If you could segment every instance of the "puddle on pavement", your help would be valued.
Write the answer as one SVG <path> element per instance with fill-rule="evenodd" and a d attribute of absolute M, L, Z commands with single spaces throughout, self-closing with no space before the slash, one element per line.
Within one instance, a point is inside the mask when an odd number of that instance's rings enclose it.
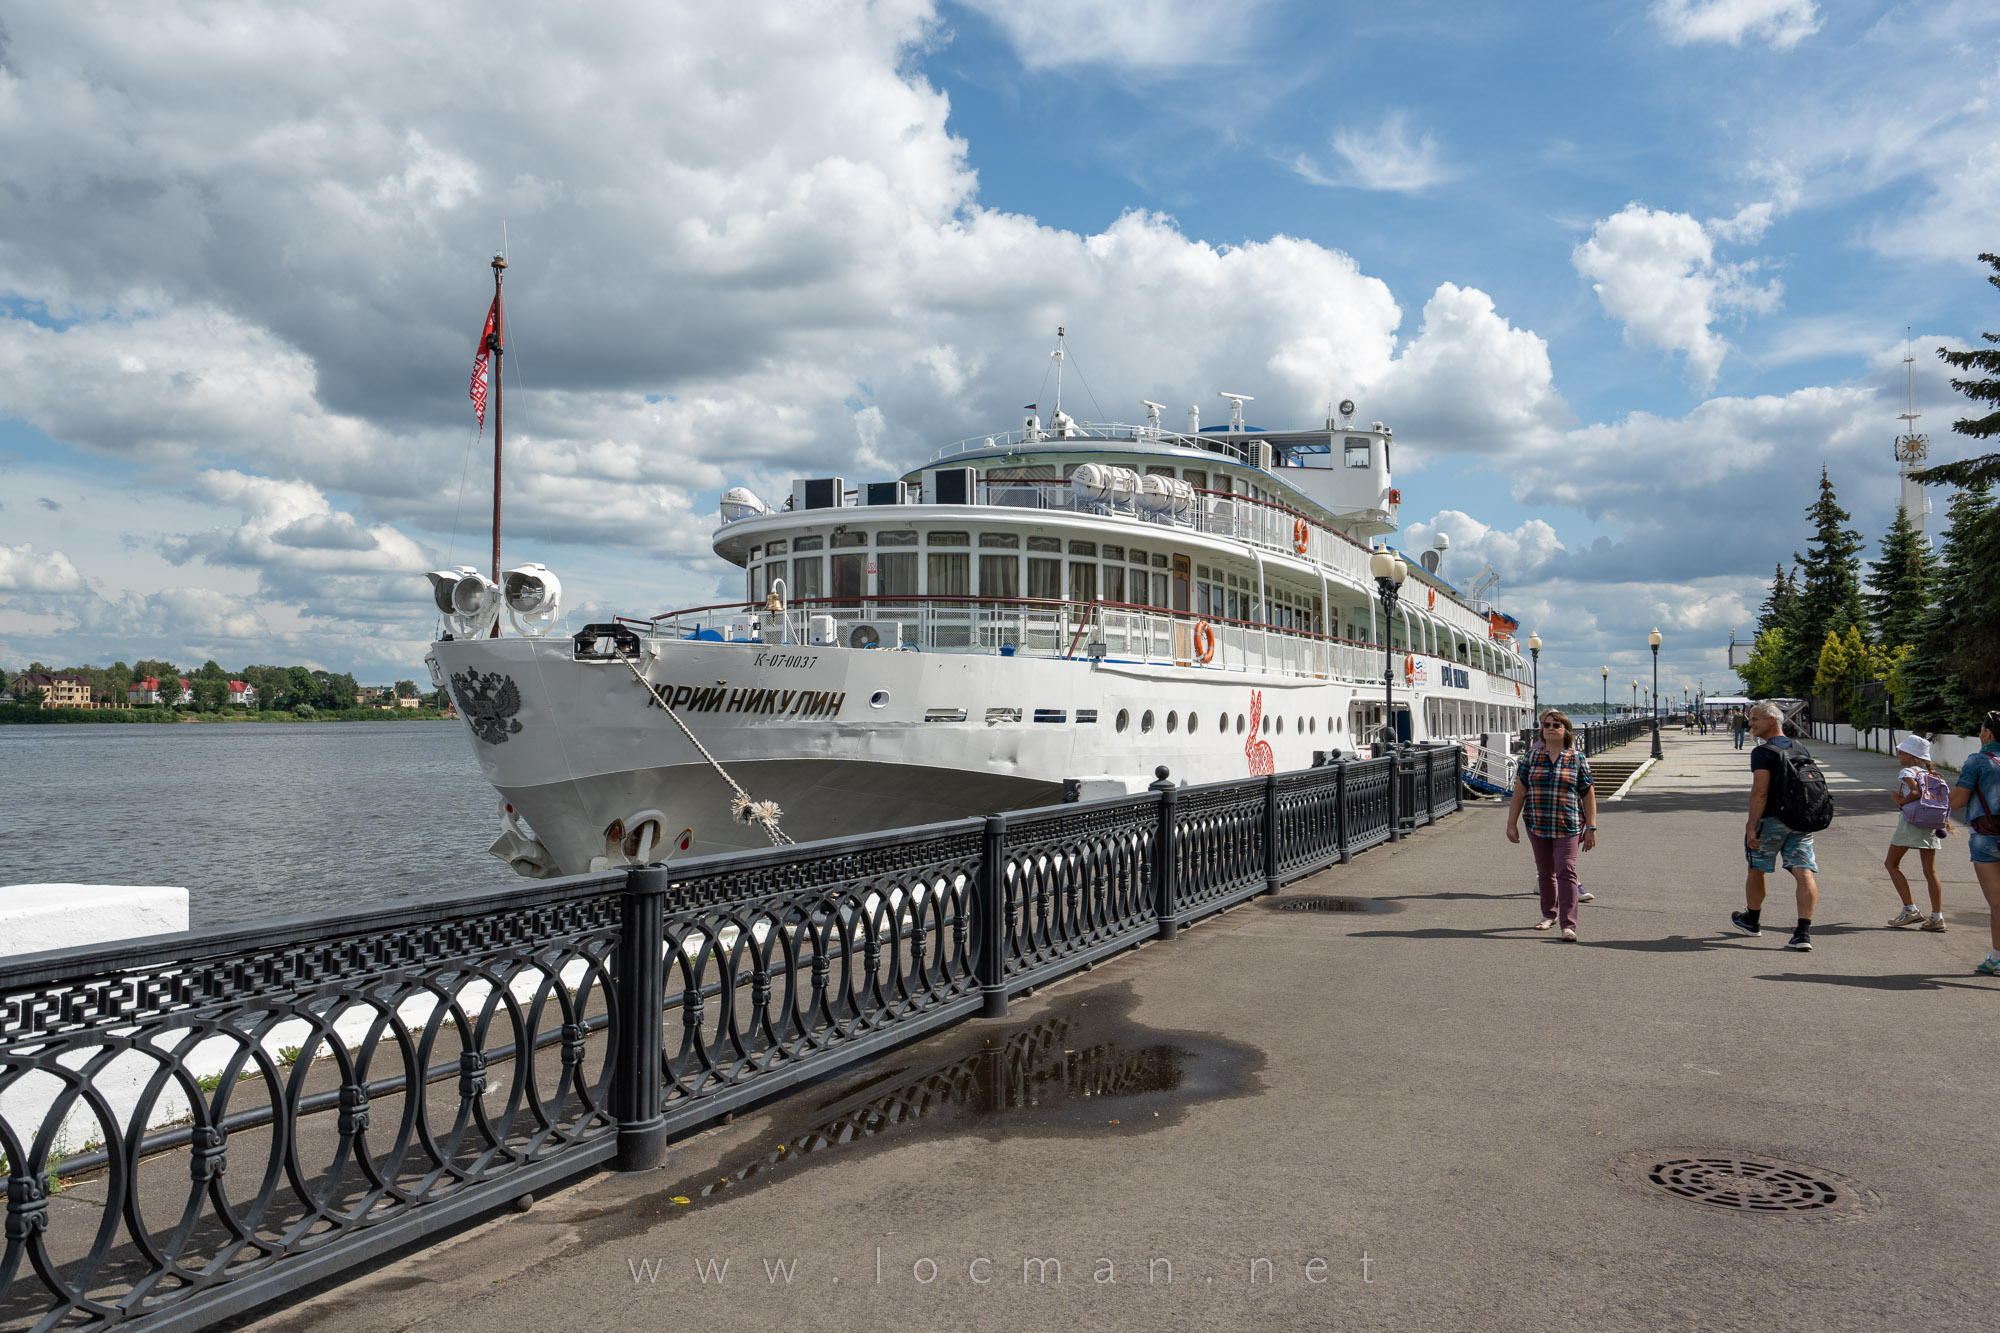
<path fill-rule="evenodd" d="M 1025 1136 L 1100 1136 L 1141 1134 L 1174 1124 L 1191 1104 L 1259 1092 L 1263 1054 L 1246 1044 L 1200 1034 L 1158 1031 L 1134 1024 L 1128 1016 L 1135 1000 L 1128 985 L 1068 999 L 1034 1021 L 1009 1028 L 991 1024 L 960 1031 L 958 1053 L 931 1064 L 888 1069 L 813 1109 L 789 1114 L 781 1104 L 771 1132 L 777 1144 L 668 1191 L 678 1213 L 794 1175 L 819 1162 L 852 1159 L 864 1152 L 923 1140 L 973 1134 L 995 1139 Z"/>

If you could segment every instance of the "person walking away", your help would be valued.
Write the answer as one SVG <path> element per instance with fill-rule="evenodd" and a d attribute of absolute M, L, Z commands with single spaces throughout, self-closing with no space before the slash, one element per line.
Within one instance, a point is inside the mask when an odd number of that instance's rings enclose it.
<path fill-rule="evenodd" d="M 1896 752 L 1904 762 L 1892 799 L 1902 812 L 1884 864 L 1902 904 L 1901 911 L 1886 924 L 1894 928 L 1921 923 L 1925 931 L 1941 932 L 1947 929 L 1942 912 L 1942 889 L 1936 866 L 1936 853 L 1947 835 L 1951 791 L 1933 769 L 1930 745 L 1925 738 L 1912 734 L 1899 741 Z M 1906 851 L 1917 849 L 1932 908 L 1928 918 L 1914 905 L 1910 885 L 1900 866 Z"/>
<path fill-rule="evenodd" d="M 1969 852 L 1973 868 L 1990 911 L 1991 951 L 1975 970 L 1981 975 L 2000 976 L 2000 711 L 1987 712 L 1980 733 L 1982 748 L 1962 765 L 1951 799 L 1952 809 L 1964 811 L 1970 825 Z"/>
<path fill-rule="evenodd" d="M 1570 719 L 1558 710 L 1548 709 L 1541 716 L 1541 746 L 1530 748 L 1522 759 L 1505 832 L 1510 843 L 1520 843 L 1520 821 L 1525 809 L 1530 843 L 1536 862 L 1541 918 L 1536 930 L 1546 930 L 1560 923 L 1562 941 L 1576 943 L 1578 890 L 1576 867 L 1579 850 L 1594 850 L 1596 843 L 1596 806 L 1594 783 L 1588 761 L 1578 747 Z"/>
<path fill-rule="evenodd" d="M 1734 748 L 1739 749 L 1743 748 L 1745 734 L 1750 729 L 1747 719 L 1741 710 L 1732 711 L 1730 719 L 1730 724 L 1733 735 Z"/>
<path fill-rule="evenodd" d="M 1810 931 L 1818 893 L 1812 829 L 1795 828 L 1777 815 L 1778 806 L 1791 804 L 1791 789 L 1802 782 L 1799 761 L 1816 776 L 1809 752 L 1798 741 L 1785 735 L 1777 705 L 1761 700 L 1748 711 L 1747 725 L 1759 743 L 1752 748 L 1752 782 L 1744 841 L 1747 865 L 1745 911 L 1731 913 L 1731 925 L 1744 935 L 1761 936 L 1761 909 L 1766 895 L 1766 876 L 1782 864 L 1795 877 L 1798 922 L 1785 947 L 1803 953 L 1812 950 Z M 1811 822 L 1794 813 L 1801 822 Z M 1819 793 L 1824 796 L 1823 778 Z"/>

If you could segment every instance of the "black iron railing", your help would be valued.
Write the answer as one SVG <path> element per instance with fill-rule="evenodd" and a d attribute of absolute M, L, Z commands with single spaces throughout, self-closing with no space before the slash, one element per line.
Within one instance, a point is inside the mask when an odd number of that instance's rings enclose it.
<path fill-rule="evenodd" d="M 1325 867 L 1458 808 L 1461 750 L 1434 745 L 1287 774 L 1141 795 L 572 878 L 519 889 L 26 956 L 0 963 L 0 1166 L 7 1180 L 0 1327 L 195 1329 L 607 1163 L 631 1169 L 660 1162 L 671 1139 L 719 1116 L 973 1014 L 1004 1015 L 1010 997 Z"/>

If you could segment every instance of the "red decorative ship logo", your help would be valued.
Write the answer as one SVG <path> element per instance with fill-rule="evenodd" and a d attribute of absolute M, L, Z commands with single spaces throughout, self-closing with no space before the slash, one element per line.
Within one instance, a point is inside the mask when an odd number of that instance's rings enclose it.
<path fill-rule="evenodd" d="M 1250 775 L 1255 776 L 1264 776 L 1275 773 L 1274 753 L 1270 744 L 1260 738 L 1263 708 L 1261 691 L 1252 691 L 1248 733 L 1245 749 Z"/>

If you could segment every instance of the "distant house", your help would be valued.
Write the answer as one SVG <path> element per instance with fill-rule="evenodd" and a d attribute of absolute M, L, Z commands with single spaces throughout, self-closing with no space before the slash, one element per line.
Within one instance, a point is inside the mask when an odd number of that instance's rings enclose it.
<path fill-rule="evenodd" d="M 422 700 L 414 695 L 406 697 L 397 697 L 396 702 L 398 707 L 406 709 L 414 709 L 422 707 Z"/>
<path fill-rule="evenodd" d="M 373 704 L 377 699 L 390 691 L 379 687 L 359 687 L 357 691 L 357 704 Z"/>
<path fill-rule="evenodd" d="M 242 681 L 233 680 L 228 683 L 229 701 L 232 705 L 248 708 L 255 708 L 258 693 L 255 687 Z"/>
<path fill-rule="evenodd" d="M 29 689 L 38 688 L 43 691 L 42 708 L 92 708 L 91 684 L 82 677 L 58 673 L 24 673 L 15 678 L 11 687 L 16 696 Z"/>
<path fill-rule="evenodd" d="M 128 687 L 128 701 L 132 706 L 155 705 L 160 701 L 160 683 L 158 677 L 146 677 L 132 682 Z"/>
<path fill-rule="evenodd" d="M 192 705 L 193 701 L 193 696 L 189 679 L 179 678 L 177 683 L 179 688 L 175 703 L 182 706 Z"/>

